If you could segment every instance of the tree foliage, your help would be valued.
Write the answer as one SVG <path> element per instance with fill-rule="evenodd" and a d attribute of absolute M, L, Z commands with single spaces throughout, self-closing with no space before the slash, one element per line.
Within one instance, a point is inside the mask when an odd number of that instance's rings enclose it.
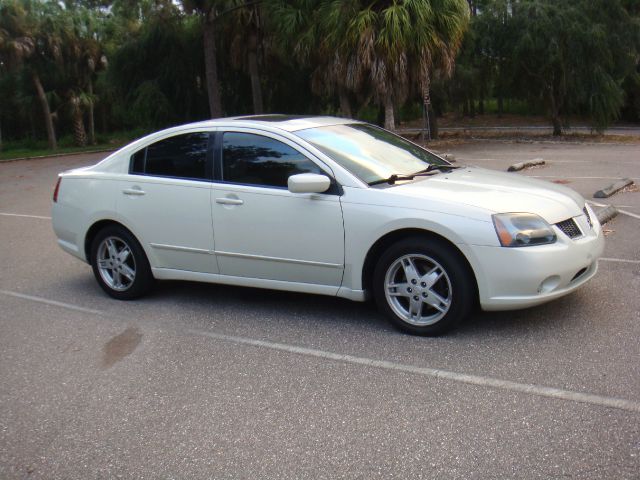
<path fill-rule="evenodd" d="M 451 111 L 471 116 L 495 109 L 500 114 L 516 102 L 532 113 L 546 113 L 558 134 L 573 115 L 589 118 L 595 129 L 602 129 L 618 118 L 640 121 L 640 2 L 636 0 L 113 0 L 0 0 L 0 138 L 46 137 L 54 149 L 59 136 L 73 138 L 76 144 L 94 143 L 97 132 L 157 128 L 216 116 L 268 112 L 361 115 L 375 121 L 376 111 L 387 127 L 394 128 L 400 111 L 419 112 L 423 101 L 431 96 L 436 113 Z"/>

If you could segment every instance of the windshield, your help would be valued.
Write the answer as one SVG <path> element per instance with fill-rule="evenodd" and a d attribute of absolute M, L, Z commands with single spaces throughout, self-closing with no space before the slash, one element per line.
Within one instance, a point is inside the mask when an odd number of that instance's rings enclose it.
<path fill-rule="evenodd" d="M 332 159 L 366 183 L 378 182 L 394 175 L 400 176 L 413 174 L 426 169 L 431 165 L 449 165 L 446 161 L 426 150 L 392 133 L 372 125 L 364 124 L 345 124 L 305 129 L 294 133 L 309 142 Z"/>

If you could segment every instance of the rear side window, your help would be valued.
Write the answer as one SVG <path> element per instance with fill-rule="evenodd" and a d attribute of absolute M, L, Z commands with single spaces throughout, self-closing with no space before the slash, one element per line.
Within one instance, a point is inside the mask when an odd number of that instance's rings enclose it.
<path fill-rule="evenodd" d="M 155 143 L 135 153 L 131 158 L 131 173 L 144 175 L 203 180 L 209 179 L 207 164 L 207 152 L 210 134 L 206 132 L 200 132 L 174 136 Z"/>
<path fill-rule="evenodd" d="M 277 140 L 259 135 L 233 132 L 227 132 L 223 134 L 222 157 L 222 181 L 244 184 L 286 188 L 289 176 L 301 173 L 324 173 L 317 165 L 293 148 Z"/>

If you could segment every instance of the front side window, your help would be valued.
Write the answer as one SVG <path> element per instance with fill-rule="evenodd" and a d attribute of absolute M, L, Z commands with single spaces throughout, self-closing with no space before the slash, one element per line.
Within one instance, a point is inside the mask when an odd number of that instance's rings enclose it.
<path fill-rule="evenodd" d="M 210 134 L 206 132 L 199 132 L 174 136 L 155 143 L 137 152 L 132 156 L 131 173 L 155 176 L 201 180 L 207 180 L 211 176 L 207 174 L 207 152 Z"/>
<path fill-rule="evenodd" d="M 289 176 L 301 173 L 324 173 L 317 165 L 293 148 L 277 140 L 259 135 L 253 134 L 233 132 L 225 132 L 223 136 L 222 155 L 222 181 L 244 184 L 286 188 Z"/>

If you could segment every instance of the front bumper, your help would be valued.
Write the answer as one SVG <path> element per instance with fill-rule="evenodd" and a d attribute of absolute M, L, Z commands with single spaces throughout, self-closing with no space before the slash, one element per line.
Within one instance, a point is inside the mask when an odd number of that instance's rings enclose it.
<path fill-rule="evenodd" d="M 602 254 L 604 247 L 604 241 L 600 226 L 596 222 L 582 238 L 571 240 L 558 230 L 558 240 L 555 244 L 520 248 L 512 248 L 481 246 L 470 246 L 478 263 L 477 275 L 481 307 L 485 310 L 505 310 L 525 308 L 541 304 L 568 294 L 581 286 L 596 274 L 598 266 L 598 259 Z"/>

